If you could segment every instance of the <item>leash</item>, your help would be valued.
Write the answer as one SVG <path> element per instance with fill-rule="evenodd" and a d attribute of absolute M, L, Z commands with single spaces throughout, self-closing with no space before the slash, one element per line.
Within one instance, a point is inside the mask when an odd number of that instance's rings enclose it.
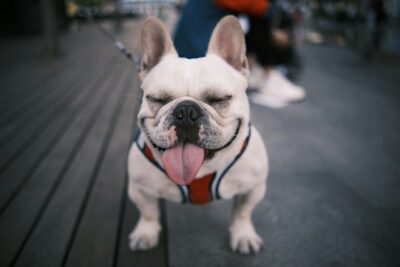
<path fill-rule="evenodd" d="M 99 25 L 99 24 L 90 13 L 89 11 L 84 9 L 79 5 L 75 2 L 74 3 L 78 10 L 78 13 L 82 15 L 84 17 L 93 25 L 94 25 L 97 30 L 111 42 L 113 43 L 115 48 L 130 61 L 134 67 L 134 68 L 138 73 L 140 70 L 140 57 L 139 57 L 131 52 L 123 43 L 123 42 L 117 39 L 109 32 Z"/>

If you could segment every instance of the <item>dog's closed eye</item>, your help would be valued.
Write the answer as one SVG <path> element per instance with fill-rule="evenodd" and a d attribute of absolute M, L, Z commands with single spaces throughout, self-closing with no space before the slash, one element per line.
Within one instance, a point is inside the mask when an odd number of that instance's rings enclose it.
<path fill-rule="evenodd" d="M 173 98 L 167 95 L 166 95 L 159 97 L 152 96 L 150 95 L 146 95 L 146 99 L 152 104 L 161 105 L 159 106 L 164 105 L 171 101 L 172 99 Z"/>
<path fill-rule="evenodd" d="M 214 105 L 227 104 L 232 99 L 232 95 L 216 96 L 218 95 L 210 95 L 205 97 L 206 102 L 210 105 Z"/>

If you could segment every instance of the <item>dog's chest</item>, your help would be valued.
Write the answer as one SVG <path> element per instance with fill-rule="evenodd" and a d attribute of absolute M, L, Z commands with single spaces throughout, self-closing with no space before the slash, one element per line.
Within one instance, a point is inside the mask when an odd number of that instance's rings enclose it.
<path fill-rule="evenodd" d="M 225 191 L 224 188 L 228 187 L 231 193 L 240 189 L 242 185 L 236 179 L 230 179 L 233 175 L 229 172 L 242 155 L 248 144 L 250 136 L 250 129 L 247 136 L 247 137 L 244 141 L 240 153 L 235 156 L 226 166 L 215 172 L 207 174 L 201 177 L 196 178 L 190 185 L 183 185 L 173 184 L 178 189 L 182 203 L 199 204 L 206 204 L 212 201 L 224 198 L 225 194 L 221 194 L 221 191 Z M 156 168 L 166 176 L 166 173 L 162 166 L 160 166 L 154 157 L 151 150 L 144 141 L 142 134 L 139 134 L 136 139 L 135 144 L 145 158 Z M 160 197 L 176 199 L 176 195 L 170 196 L 172 190 L 168 190 L 168 194 L 164 191 L 155 182 L 152 186 L 157 192 Z M 168 182 L 172 184 L 172 181 Z"/>

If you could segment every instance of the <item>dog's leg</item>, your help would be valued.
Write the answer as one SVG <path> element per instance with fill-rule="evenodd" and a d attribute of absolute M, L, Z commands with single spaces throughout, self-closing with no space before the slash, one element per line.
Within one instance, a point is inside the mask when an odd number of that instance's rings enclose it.
<path fill-rule="evenodd" d="M 129 191 L 129 195 L 132 200 L 136 205 L 140 212 L 140 216 L 139 220 L 134 229 L 131 233 L 129 237 L 130 241 L 130 248 L 133 250 L 147 250 L 153 248 L 158 244 L 158 240 L 161 227 L 159 220 L 159 210 L 158 199 L 150 196 L 144 193 L 134 186 L 130 186 Z"/>
<path fill-rule="evenodd" d="M 232 224 L 230 228 L 230 246 L 233 251 L 237 251 L 244 254 L 249 254 L 252 250 L 255 254 L 260 250 L 263 243 L 263 241 L 259 235 L 256 232 L 252 223 L 251 218 L 252 212 L 257 204 L 261 201 L 265 194 L 266 189 L 266 185 L 262 184 L 254 189 L 248 193 L 243 195 L 239 195 L 235 196 L 234 201 L 234 209 L 233 220 Z"/>

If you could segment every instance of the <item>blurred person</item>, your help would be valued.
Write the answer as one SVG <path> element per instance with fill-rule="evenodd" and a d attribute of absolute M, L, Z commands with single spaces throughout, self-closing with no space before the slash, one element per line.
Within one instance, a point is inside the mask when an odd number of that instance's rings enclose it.
<path fill-rule="evenodd" d="M 376 57 L 380 51 L 381 47 L 382 39 L 384 31 L 384 24 L 386 21 L 387 15 L 385 9 L 385 4 L 383 0 L 369 0 L 368 2 L 366 18 L 366 28 L 367 36 L 365 54 L 365 58 L 372 59 Z"/>
<path fill-rule="evenodd" d="M 346 9 L 346 14 L 348 18 L 352 21 L 354 21 L 356 19 L 357 13 L 357 9 L 355 5 L 355 3 L 353 3 L 349 2 L 348 4 L 347 2 Z"/>
<path fill-rule="evenodd" d="M 179 55 L 183 57 L 190 58 L 203 57 L 207 49 L 207 45 L 213 28 L 222 17 L 229 14 L 246 14 L 249 18 L 249 30 L 246 36 L 246 43 L 249 56 L 249 65 L 251 69 L 249 80 L 249 86 L 258 91 L 250 97 L 253 101 L 259 104 L 277 108 L 284 106 L 289 102 L 300 100 L 305 97 L 304 89 L 293 84 L 279 71 L 273 66 L 279 63 L 281 64 L 291 60 L 293 55 L 290 36 L 285 31 L 272 31 L 272 25 L 271 20 L 278 7 L 277 1 L 259 0 L 189 0 L 183 9 L 181 17 L 175 32 L 174 41 Z"/>
<path fill-rule="evenodd" d="M 292 12 L 291 7 L 287 5 L 280 8 L 276 8 L 273 17 L 259 17 L 249 16 L 250 26 L 249 32 L 246 35 L 246 40 L 249 56 L 249 61 L 252 68 L 249 79 L 249 88 L 256 88 L 256 93 L 250 96 L 253 102 L 275 108 L 284 107 L 287 103 L 301 100 L 305 98 L 305 90 L 301 87 L 296 85 L 286 78 L 284 74 L 292 77 L 296 76 L 300 68 L 299 60 L 295 48 L 295 37 L 294 32 L 296 21 L 300 19 L 299 15 Z M 292 16 L 293 14 L 298 16 Z"/>

